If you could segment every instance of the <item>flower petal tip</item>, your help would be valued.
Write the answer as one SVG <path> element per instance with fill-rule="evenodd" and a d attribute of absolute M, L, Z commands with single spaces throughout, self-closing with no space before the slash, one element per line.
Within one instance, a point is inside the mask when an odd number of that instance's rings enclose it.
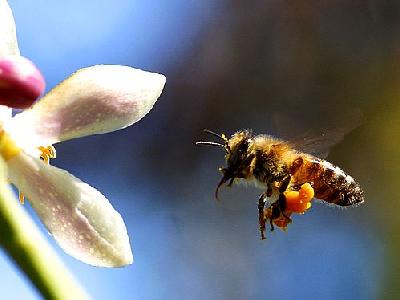
<path fill-rule="evenodd" d="M 77 250 L 77 248 L 70 248 L 71 243 L 75 243 L 78 241 L 74 241 L 69 238 L 66 241 L 65 237 L 60 238 L 60 235 L 57 233 L 54 237 L 58 243 L 61 248 L 68 254 L 76 259 L 81 261 L 85 263 L 96 267 L 109 268 L 119 268 L 127 266 L 133 263 L 133 257 L 129 242 L 122 247 L 118 248 L 119 245 L 112 244 L 104 245 L 99 245 L 97 240 L 93 245 L 83 250 Z"/>
<path fill-rule="evenodd" d="M 132 99 L 137 97 L 137 102 L 138 112 L 137 119 L 133 123 L 138 121 L 146 115 L 153 107 L 155 103 L 161 95 L 165 85 L 166 81 L 166 77 L 162 74 L 149 72 L 138 69 L 132 69 L 138 72 L 137 79 L 133 77 L 131 80 L 137 80 L 138 86 L 141 86 L 141 90 L 139 94 L 136 90 L 132 95 Z"/>
<path fill-rule="evenodd" d="M 133 256 L 131 251 L 129 247 L 129 251 L 125 251 L 120 253 L 120 256 L 116 259 L 114 259 L 110 265 L 103 266 L 103 267 L 107 267 L 116 268 L 125 267 L 132 264 L 134 260 L 133 261 Z"/>
<path fill-rule="evenodd" d="M 73 257 L 85 263 L 96 267 L 109 268 L 118 268 L 125 267 L 133 263 L 133 255 L 128 241 L 125 247 L 120 248 L 114 247 L 112 252 L 104 252 L 105 248 L 97 249 L 90 247 L 86 253 L 77 253 L 76 250 L 72 251 L 64 247 L 64 245 L 60 243 L 59 244 L 64 251 Z"/>
<path fill-rule="evenodd" d="M 16 35 L 16 28 L 14 19 L 11 8 L 6 0 L 0 0 L 0 57 L 11 55 L 19 55 L 20 53 L 18 46 Z"/>

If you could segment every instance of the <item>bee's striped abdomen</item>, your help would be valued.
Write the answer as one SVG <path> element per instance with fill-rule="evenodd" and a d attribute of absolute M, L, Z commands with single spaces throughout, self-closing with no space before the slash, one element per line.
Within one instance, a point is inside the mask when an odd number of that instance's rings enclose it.
<path fill-rule="evenodd" d="M 363 196 L 363 192 L 359 185 L 355 181 L 352 177 L 339 168 L 324 160 L 309 156 L 301 156 L 294 160 L 291 167 L 292 183 L 295 187 L 307 182 L 311 183 L 314 189 L 315 194 L 315 198 L 323 200 L 327 202 L 341 206 L 349 206 L 361 203 L 364 201 Z"/>

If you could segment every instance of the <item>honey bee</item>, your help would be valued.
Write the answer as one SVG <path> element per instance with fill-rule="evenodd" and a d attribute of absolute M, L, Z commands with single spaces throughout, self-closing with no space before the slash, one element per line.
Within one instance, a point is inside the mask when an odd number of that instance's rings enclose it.
<path fill-rule="evenodd" d="M 364 200 L 362 190 L 353 178 L 338 167 L 325 160 L 295 149 L 291 143 L 268 135 L 254 135 L 248 130 L 241 130 L 233 134 L 230 138 L 206 129 L 205 132 L 218 138 L 222 142 L 200 141 L 195 144 L 221 147 L 225 152 L 226 167 L 219 168 L 223 175 L 216 188 L 215 196 L 218 200 L 218 191 L 225 184 L 230 187 L 234 182 L 242 181 L 254 183 L 258 187 L 264 190 L 258 200 L 258 210 L 259 228 L 261 239 L 265 239 L 266 221 L 270 224 L 271 232 L 275 225 L 285 230 L 291 221 L 290 215 L 294 213 L 303 213 L 310 208 L 312 198 L 320 199 L 328 203 L 344 207 L 361 204 Z M 270 204 L 268 200 L 274 193 L 278 199 Z"/>

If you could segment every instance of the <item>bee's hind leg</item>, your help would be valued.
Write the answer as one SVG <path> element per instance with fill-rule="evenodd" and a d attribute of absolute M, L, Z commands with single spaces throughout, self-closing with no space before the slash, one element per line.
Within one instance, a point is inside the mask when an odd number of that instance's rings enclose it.
<path fill-rule="evenodd" d="M 275 202 L 274 202 L 269 209 L 270 209 L 269 224 L 270 222 L 270 230 L 271 232 L 274 231 L 275 228 L 273 223 L 275 219 L 279 218 L 279 217 L 281 213 L 280 206 L 279 208 L 279 203 Z"/>
<path fill-rule="evenodd" d="M 274 231 L 275 228 L 273 224 L 273 220 L 271 219 L 269 220 L 270 226 L 270 230 L 271 232 Z"/>
<path fill-rule="evenodd" d="M 287 189 L 290 183 L 291 179 L 291 175 L 287 175 L 282 181 L 280 186 L 279 189 L 279 193 L 278 204 L 280 212 L 285 219 L 290 223 L 292 222 L 291 218 L 284 213 L 284 212 L 286 208 L 286 199 L 284 193 Z"/>
<path fill-rule="evenodd" d="M 286 204 L 286 199 L 284 194 L 282 193 L 280 193 L 279 196 L 279 198 L 277 202 L 278 204 L 279 213 L 290 223 L 292 222 L 291 218 L 285 214 Z"/>
<path fill-rule="evenodd" d="M 291 179 L 291 175 L 287 175 L 287 176 L 283 178 L 279 187 L 279 193 L 281 194 L 286 191 L 290 183 Z"/>

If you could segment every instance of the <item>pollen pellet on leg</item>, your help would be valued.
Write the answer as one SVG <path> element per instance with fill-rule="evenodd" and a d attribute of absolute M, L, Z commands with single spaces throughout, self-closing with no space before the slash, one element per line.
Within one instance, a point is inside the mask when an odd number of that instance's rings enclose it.
<path fill-rule="evenodd" d="M 288 191 L 284 192 L 284 193 L 287 203 L 296 202 L 300 201 L 299 200 L 299 191 Z"/>
<path fill-rule="evenodd" d="M 301 187 L 299 191 L 288 191 L 284 192 L 285 197 L 286 201 L 286 210 L 298 213 L 303 213 L 311 207 L 311 202 L 309 202 L 313 199 L 314 195 L 314 190 L 310 183 L 304 183 Z"/>
<path fill-rule="evenodd" d="M 309 202 L 314 196 L 314 190 L 310 183 L 304 183 L 301 187 L 299 191 L 299 199 L 300 199 L 305 202 Z"/>

